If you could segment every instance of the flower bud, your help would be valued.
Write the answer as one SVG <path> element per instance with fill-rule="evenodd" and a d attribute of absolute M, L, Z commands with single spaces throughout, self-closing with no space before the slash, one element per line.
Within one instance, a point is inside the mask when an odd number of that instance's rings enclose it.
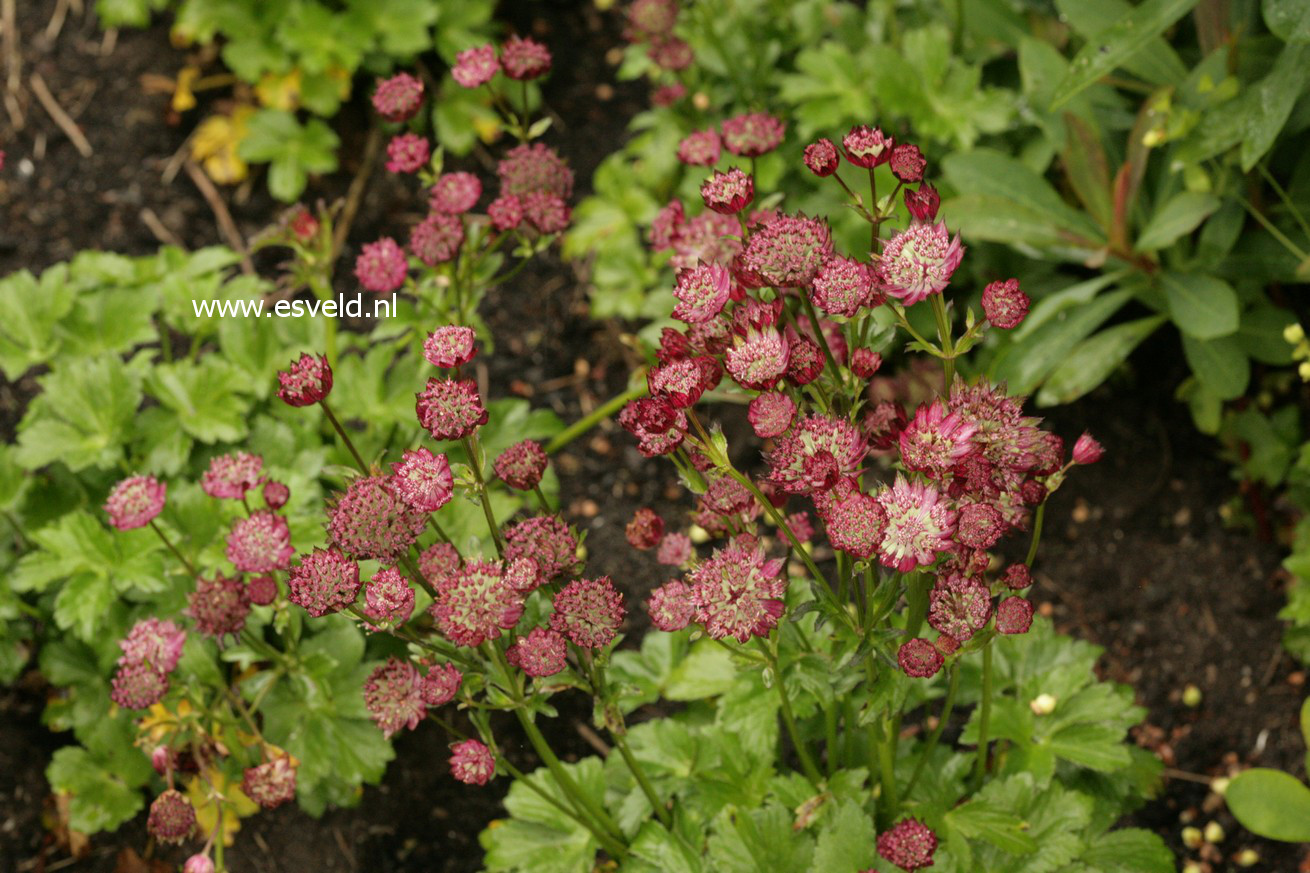
<path fill-rule="evenodd" d="M 1051 714 L 1057 706 L 1057 700 L 1054 696 L 1044 693 L 1039 695 L 1031 701 L 1029 705 L 1031 710 L 1035 715 L 1042 716 Z"/>
<path fill-rule="evenodd" d="M 1072 453 L 1074 464 L 1086 465 L 1098 462 L 1103 456 L 1104 450 L 1100 443 L 1093 438 L 1085 431 L 1075 443 Z"/>
<path fill-rule="evenodd" d="M 183 869 L 183 873 L 214 873 L 215 868 L 213 862 L 207 854 L 195 854 L 188 858 L 185 863 Z"/>

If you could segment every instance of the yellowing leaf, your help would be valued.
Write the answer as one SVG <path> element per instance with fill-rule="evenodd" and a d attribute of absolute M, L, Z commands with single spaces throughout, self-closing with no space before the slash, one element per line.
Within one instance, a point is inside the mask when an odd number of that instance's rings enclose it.
<path fill-rule="evenodd" d="M 235 184 L 245 179 L 249 169 L 238 153 L 238 147 L 248 134 L 248 120 L 254 111 L 253 107 L 242 105 L 233 110 L 231 116 L 215 115 L 207 118 L 197 129 L 191 140 L 191 156 L 200 162 L 208 175 L 218 184 Z"/>
<path fill-rule="evenodd" d="M 214 832 L 218 825 L 220 809 L 222 813 L 223 845 L 229 846 L 233 845 L 235 834 L 241 828 L 240 819 L 254 814 L 259 808 L 240 788 L 239 784 L 229 782 L 221 770 L 209 766 L 203 773 L 192 777 L 187 786 L 187 794 L 196 812 L 198 828 L 206 839 Z"/>
<path fill-rule="evenodd" d="M 195 107 L 197 103 L 193 90 L 193 86 L 200 73 L 199 67 L 188 66 L 180 70 L 177 76 L 173 93 L 171 105 L 173 110 L 179 113 L 185 112 Z"/>
<path fill-rule="evenodd" d="M 180 727 L 182 721 L 188 717 L 192 710 L 190 702 L 184 699 L 178 702 L 176 712 L 170 710 L 162 703 L 152 704 L 146 715 L 137 721 L 139 730 L 156 744 L 175 731 Z"/>
<path fill-rule="evenodd" d="M 285 75 L 266 73 L 255 87 L 255 92 L 260 104 L 266 107 L 287 111 L 295 110 L 299 104 L 302 77 L 299 69 L 294 69 Z"/>
<path fill-rule="evenodd" d="M 499 121 L 493 117 L 477 117 L 473 119 L 473 125 L 480 139 L 485 143 L 489 144 L 495 141 L 499 136 L 501 132 L 501 125 Z"/>

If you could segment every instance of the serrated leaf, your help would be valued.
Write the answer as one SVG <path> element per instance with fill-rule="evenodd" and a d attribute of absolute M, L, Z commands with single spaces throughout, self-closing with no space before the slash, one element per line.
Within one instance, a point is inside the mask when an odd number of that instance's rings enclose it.
<path fill-rule="evenodd" d="M 828 873 L 841 870 L 863 870 L 873 867 L 876 861 L 876 832 L 871 818 L 859 804 L 851 801 L 845 801 L 826 817 L 817 837 L 817 843 L 809 873 Z"/>
<path fill-rule="evenodd" d="M 1081 856 L 1080 861 L 1100 873 L 1172 873 L 1176 870 L 1173 854 L 1158 835 L 1139 828 L 1125 828 L 1098 836 Z"/>
<path fill-rule="evenodd" d="M 46 771 L 47 778 L 54 790 L 71 794 L 69 827 L 86 834 L 116 829 L 119 825 L 133 817 L 144 805 L 142 793 L 134 787 L 127 785 L 87 750 L 76 746 L 67 746 L 56 751 Z"/>
<path fill-rule="evenodd" d="M 61 319 L 70 311 L 74 303 L 75 291 L 67 282 L 67 268 L 61 264 L 44 271 L 39 282 L 29 271 L 22 270 L 0 280 L 0 368 L 9 380 L 15 381 L 30 367 L 52 359 L 62 345 L 56 328 Z"/>
<path fill-rule="evenodd" d="M 121 459 L 132 419 L 141 400 L 141 392 L 136 378 L 117 357 L 105 356 L 77 366 L 57 369 L 41 379 L 42 394 L 33 402 L 19 427 L 20 431 L 15 459 L 26 468 L 35 469 L 57 460 L 76 472 L 91 466 L 110 467 Z"/>
<path fill-rule="evenodd" d="M 1073 724 L 1059 730 L 1050 739 L 1050 745 L 1057 756 L 1084 767 L 1103 772 L 1111 772 L 1121 769 L 1131 763 L 1130 755 L 1123 741 L 1123 730 L 1096 724 Z"/>
<path fill-rule="evenodd" d="M 161 364 L 152 369 L 148 378 L 148 385 L 161 404 L 175 413 L 177 425 L 203 443 L 238 442 L 246 433 L 249 399 L 244 392 L 249 383 L 235 367 L 216 356 L 206 356 L 199 363 L 185 360 L 172 364 Z"/>
<path fill-rule="evenodd" d="M 985 800 L 975 799 L 950 811 L 946 817 L 950 826 L 967 837 L 981 839 L 1012 855 L 1023 855 L 1035 853 L 1038 847 L 1036 841 L 1026 833 L 1026 825 L 1022 819 Z"/>

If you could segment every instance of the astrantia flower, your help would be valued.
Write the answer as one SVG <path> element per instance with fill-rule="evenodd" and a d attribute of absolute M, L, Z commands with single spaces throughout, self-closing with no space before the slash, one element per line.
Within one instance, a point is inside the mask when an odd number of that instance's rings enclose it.
<path fill-rule="evenodd" d="M 272 809 L 294 799 L 296 791 L 297 773 L 289 756 L 281 755 L 254 767 L 246 768 L 241 785 L 242 791 L 264 809 Z"/>
<path fill-rule="evenodd" d="M 683 163 L 694 166 L 713 166 L 718 162 L 721 152 L 721 140 L 717 131 L 712 128 L 694 132 L 685 137 L 680 141 L 677 152 L 678 159 Z"/>
<path fill-rule="evenodd" d="M 506 563 L 502 576 L 506 584 L 521 595 L 525 595 L 538 588 L 543 581 L 537 560 L 527 557 L 518 557 Z"/>
<path fill-rule="evenodd" d="M 179 844 L 190 835 L 196 824 L 196 816 L 195 809 L 185 795 L 179 791 L 170 788 L 159 795 L 151 804 L 147 822 L 147 828 L 150 835 L 161 842 Z"/>
<path fill-rule="evenodd" d="M 877 551 L 882 539 L 886 523 L 886 515 L 876 499 L 871 495 L 855 492 L 834 504 L 828 512 L 825 520 L 829 537 L 833 548 L 858 558 L 871 558 Z"/>
<path fill-rule="evenodd" d="M 623 600 L 607 575 L 594 579 L 577 579 L 565 586 L 554 598 L 554 612 L 551 618 L 551 627 L 581 648 L 601 648 L 613 640 L 625 615 Z"/>
<path fill-rule="evenodd" d="M 251 577 L 247 583 L 247 592 L 252 605 L 266 606 L 272 603 L 276 598 L 279 591 L 276 579 L 271 575 L 266 574 Z"/>
<path fill-rule="evenodd" d="M 202 478 L 201 486 L 205 493 L 214 498 L 241 500 L 248 491 L 258 486 L 262 477 L 262 457 L 244 452 L 236 452 L 212 458 L 208 469 Z"/>
<path fill-rule="evenodd" d="M 934 853 L 937 847 L 937 839 L 934 832 L 913 818 L 907 818 L 879 836 L 877 840 L 877 849 L 880 856 L 889 862 L 907 871 L 913 871 L 932 866 Z"/>
<path fill-rule="evenodd" d="M 724 146 L 734 154 L 746 157 L 757 157 L 771 151 L 781 143 L 785 133 L 785 125 L 783 121 L 766 113 L 748 113 L 725 120 L 721 126 Z"/>
<path fill-rule="evenodd" d="M 731 288 L 731 275 L 727 269 L 719 264 L 702 264 L 678 272 L 673 294 L 678 301 L 672 312 L 673 318 L 689 323 L 699 323 L 708 321 L 718 315 L 728 301 Z"/>
<path fill-rule="evenodd" d="M 917 146 L 910 144 L 901 144 L 894 147 L 890 156 L 889 166 L 893 174 L 902 182 L 912 183 L 921 181 L 926 166 L 926 162 Z"/>
<path fill-rule="evenodd" d="M 856 315 L 861 307 L 869 304 L 873 295 L 875 283 L 873 270 L 865 263 L 839 256 L 828 261 L 815 276 L 810 294 L 811 300 L 820 311 L 829 315 L 852 317 Z"/>
<path fill-rule="evenodd" d="M 457 55 L 455 64 L 451 71 L 453 79 L 464 88 L 476 88 L 490 81 L 500 69 L 495 49 L 490 43 L 464 50 Z"/>
<path fill-rule="evenodd" d="M 779 439 L 768 459 L 771 465 L 770 480 L 783 491 L 789 493 L 807 493 L 831 488 L 837 480 L 855 478 L 867 451 L 866 442 L 857 428 L 840 418 L 816 415 L 803 418 L 791 433 Z M 821 479 L 816 477 L 816 470 L 826 470 Z"/>
<path fill-rule="evenodd" d="M 1016 596 L 1010 596 L 1001 601 L 997 607 L 996 614 L 996 628 L 999 633 L 1006 634 L 1019 634 L 1026 633 L 1032 625 L 1034 610 L 1032 602 L 1024 598 Z"/>
<path fill-rule="evenodd" d="M 909 421 L 906 412 L 900 404 L 892 401 L 884 401 L 874 405 L 865 416 L 862 425 L 873 449 L 884 451 L 897 443 L 900 434 Z"/>
<path fill-rule="evenodd" d="M 801 287 L 810 285 L 821 268 L 833 255 L 833 245 L 829 228 L 826 222 L 801 215 L 780 214 L 752 234 L 742 255 L 743 264 L 762 278 L 767 284 L 777 287 Z"/>
<path fill-rule="evenodd" d="M 531 491 L 539 485 L 548 464 L 548 458 L 543 448 L 538 442 L 531 440 L 523 440 L 505 449 L 495 460 L 493 465 L 496 475 L 511 488 L 522 491 Z"/>
<path fill-rule="evenodd" d="M 416 395 L 416 411 L 419 422 L 437 440 L 453 440 L 465 438 L 488 421 L 489 415 L 483 405 L 475 383 L 471 380 L 461 380 L 430 378 L 424 390 Z"/>
<path fill-rule="evenodd" d="M 959 510 L 955 537 L 958 542 L 970 548 L 982 550 L 990 548 L 1000 539 L 1005 527 L 1001 513 L 989 503 L 972 503 L 964 506 Z"/>
<path fill-rule="evenodd" d="M 883 362 L 881 355 L 866 348 L 860 348 L 852 352 L 850 365 L 853 373 L 861 379 L 869 379 L 878 372 Z"/>
<path fill-rule="evenodd" d="M 507 653 L 507 659 L 512 664 L 519 667 L 527 674 L 534 677 L 547 677 L 561 672 L 566 666 L 567 645 L 564 637 L 553 630 L 539 627 L 533 629 L 525 636 L 520 637 Z"/>
<path fill-rule="evenodd" d="M 932 628 L 965 643 L 978 631 L 985 627 L 991 615 L 992 606 L 989 588 L 976 579 L 956 575 L 940 580 L 931 593 L 927 621 Z"/>
<path fill-rule="evenodd" d="M 467 363 L 474 358 L 476 353 L 475 342 L 476 336 L 474 330 L 465 326 L 449 325 L 437 329 L 426 338 L 424 345 L 424 358 L 434 366 L 446 369 L 453 369 Z"/>
<path fill-rule="evenodd" d="M 464 172 L 443 173 L 429 189 L 429 206 L 434 211 L 454 215 L 460 215 L 472 209 L 482 194 L 482 184 L 474 174 Z"/>
<path fill-rule="evenodd" d="M 461 562 L 460 555 L 453 545 L 446 543 L 438 542 L 423 551 L 419 556 L 418 565 L 423 577 L 435 586 L 440 580 L 458 572 Z"/>
<path fill-rule="evenodd" d="M 571 220 L 571 209 L 562 198 L 551 192 L 538 191 L 525 194 L 520 198 L 524 217 L 535 230 L 543 234 L 553 234 L 561 232 L 567 228 Z"/>
<path fill-rule="evenodd" d="M 307 209 L 302 207 L 295 214 L 289 223 L 290 230 L 297 240 L 307 244 L 318 234 L 321 226 L 317 218 Z"/>
<path fill-rule="evenodd" d="M 951 538 L 955 528 L 955 514 L 934 488 L 919 482 L 912 482 L 898 474 L 893 486 L 884 488 L 877 497 L 887 516 L 887 525 L 880 551 L 880 562 L 903 573 L 909 572 L 917 566 L 932 564 L 939 553 L 953 551 L 954 544 Z"/>
<path fill-rule="evenodd" d="M 790 354 L 787 371 L 787 380 L 793 385 L 799 387 L 809 384 L 819 377 L 826 365 L 826 360 L 819 345 L 808 337 L 799 336 L 790 344 Z"/>
<path fill-rule="evenodd" d="M 899 300 L 905 306 L 910 306 L 944 290 L 962 258 L 964 250 L 960 243 L 958 234 L 952 239 L 944 223 L 934 224 L 912 224 L 908 229 L 894 236 L 885 246 L 879 264 L 880 277 L 886 294 Z"/>
<path fill-rule="evenodd" d="M 454 745 L 450 762 L 451 774 L 460 782 L 473 785 L 485 785 L 493 778 L 495 771 L 495 759 L 490 750 L 478 740 L 469 739 Z"/>
<path fill-rule="evenodd" d="M 451 663 L 432 666 L 422 680 L 420 691 L 421 696 L 425 704 L 429 706 L 441 706 L 453 700 L 459 688 L 462 678 L 461 672 Z"/>
<path fill-rule="evenodd" d="M 388 79 L 379 81 L 372 97 L 372 102 L 376 111 L 386 120 L 395 123 L 401 123 L 407 121 L 415 115 L 420 107 L 424 91 L 423 83 L 417 78 L 407 73 L 401 72 Z"/>
<path fill-rule="evenodd" d="M 345 492 L 338 495 L 330 509 L 327 529 L 332 543 L 340 550 L 359 559 L 374 559 L 392 565 L 406 553 L 426 527 L 427 517 L 404 500 L 395 485 L 383 476 L 358 477 L 350 483 Z"/>
<path fill-rule="evenodd" d="M 550 580 L 573 569 L 577 561 L 577 542 L 566 524 L 556 516 L 536 516 L 509 526 L 504 530 L 505 548 L 505 558 L 508 562 L 523 556 L 535 560 L 543 579 Z"/>
<path fill-rule="evenodd" d="M 108 497 L 103 507 L 109 518 L 111 525 L 119 530 L 135 529 L 146 525 L 159 515 L 165 505 L 167 486 L 150 475 L 130 477 L 118 483 Z"/>
<path fill-rule="evenodd" d="M 725 357 L 726 368 L 734 380 L 743 387 L 753 390 L 765 391 L 772 388 L 787 370 L 790 354 L 790 348 L 783 334 L 776 329 L 769 328 L 762 330 L 750 329 L 745 336 L 736 337 L 733 347 L 728 350 Z"/>
<path fill-rule="evenodd" d="M 916 191 L 906 190 L 904 194 L 905 204 L 913 219 L 918 222 L 931 222 L 935 220 L 940 202 L 940 196 L 933 186 L 924 184 Z"/>
<path fill-rule="evenodd" d="M 219 638 L 229 634 L 240 634 L 250 610 L 250 603 L 246 587 L 238 577 L 226 577 L 220 574 L 211 579 L 197 578 L 195 589 L 189 597 L 187 612 L 195 622 L 198 631 L 206 635 Z"/>
<path fill-rule="evenodd" d="M 132 662 L 118 667 L 113 677 L 110 693 L 110 697 L 113 702 L 126 709 L 145 709 L 159 702 L 169 690 L 169 679 L 165 672 L 148 663 L 140 662 Z"/>
<path fill-rule="evenodd" d="M 514 627 L 523 611 L 523 598 L 502 579 L 500 565 L 476 559 L 466 563 L 458 573 L 434 583 L 437 594 L 429 610 L 442 634 L 459 646 L 476 647 L 486 640 L 499 638 L 503 631 Z"/>
<path fill-rule="evenodd" d="M 1026 564 L 1016 563 L 1007 567 L 1002 576 L 1002 580 L 1011 590 L 1021 590 L 1030 586 L 1032 582 L 1030 571 Z"/>
<path fill-rule="evenodd" d="M 935 400 L 930 404 L 922 405 L 916 412 L 913 421 L 900 433 L 899 442 L 901 459 L 907 469 L 924 472 L 938 479 L 977 449 L 971 440 L 977 429 L 976 425 L 965 421 L 956 413 L 947 414 L 940 400 Z"/>
<path fill-rule="evenodd" d="M 226 555 L 238 571 L 245 573 L 264 573 L 287 568 L 294 551 L 290 541 L 290 531 L 285 517 L 269 511 L 258 511 L 245 518 L 236 518 L 226 540 Z"/>
<path fill-rule="evenodd" d="M 686 41 L 674 36 L 669 36 L 653 40 L 647 53 L 652 62 L 661 69 L 671 71 L 680 71 L 689 68 L 695 60 L 694 50 Z"/>
<path fill-rule="evenodd" d="M 523 144 L 512 149 L 498 165 L 497 172 L 500 179 L 502 194 L 511 194 L 521 197 L 532 192 L 541 191 L 552 193 L 565 200 L 571 196 L 574 178 L 567 164 L 554 150 L 542 143 Z"/>
<path fill-rule="evenodd" d="M 842 144 L 848 161 L 853 165 L 864 168 L 876 167 L 889 160 L 894 146 L 894 138 L 885 135 L 878 127 L 871 128 L 866 125 L 859 125 L 852 128 L 843 138 Z"/>
<path fill-rule="evenodd" d="M 840 160 L 837 150 L 832 141 L 826 138 L 822 138 L 807 146 L 804 151 L 804 161 L 808 169 L 817 176 L 824 177 L 832 175 L 838 168 Z"/>
<path fill-rule="evenodd" d="M 305 609 L 312 616 L 317 617 L 341 611 L 355 602 L 361 585 L 358 565 L 334 548 L 326 550 L 316 548 L 310 555 L 303 557 L 300 563 L 291 569 L 288 580 L 289 600 Z"/>
<path fill-rule="evenodd" d="M 696 605 L 691 601 L 689 586 L 675 579 L 657 588 L 651 594 L 646 605 L 653 625 L 661 631 L 672 632 L 681 630 L 690 624 L 696 613 Z"/>
<path fill-rule="evenodd" d="M 686 564 L 692 553 L 692 544 L 689 537 L 681 532 L 674 531 L 666 533 L 659 543 L 656 560 L 662 565 L 678 567 Z"/>
<path fill-rule="evenodd" d="M 450 500 L 453 494 L 453 478 L 448 459 L 445 454 L 434 454 L 424 446 L 418 449 L 405 451 L 400 462 L 392 464 L 393 473 L 390 482 L 395 492 L 411 507 L 418 512 L 429 513 L 438 510 Z"/>
<path fill-rule="evenodd" d="M 692 358 L 684 358 L 651 368 L 648 372 L 648 387 L 652 396 L 665 397 L 676 409 L 685 409 L 694 405 L 707 387 L 705 379 L 705 363 L 713 367 L 714 362 L 708 359 Z"/>
<path fill-rule="evenodd" d="M 322 400 L 330 393 L 333 383 L 332 371 L 325 356 L 313 356 L 302 352 L 299 359 L 291 363 L 287 369 L 277 373 L 279 383 L 278 398 L 292 407 L 309 406 Z"/>
<path fill-rule="evenodd" d="M 1030 299 L 1021 289 L 1018 279 L 992 282 L 985 287 L 982 297 L 982 308 L 989 323 L 998 328 L 1011 329 L 1018 326 L 1028 314 Z"/>
<path fill-rule="evenodd" d="M 761 510 L 755 498 L 749 489 L 729 476 L 709 477 L 707 491 L 699 498 L 699 506 L 703 511 L 724 517 L 749 516 L 758 515 Z"/>
<path fill-rule="evenodd" d="M 1098 462 L 1104 456 L 1104 450 L 1101 444 L 1085 431 L 1076 441 L 1072 453 L 1072 459 L 1075 464 L 1086 465 Z"/>
<path fill-rule="evenodd" d="M 815 531 L 808 511 L 799 511 L 786 517 L 787 524 L 798 541 L 803 543 L 808 542 L 814 537 Z"/>
<path fill-rule="evenodd" d="M 185 862 L 182 869 L 182 873 L 214 873 L 215 869 L 213 861 L 208 854 L 199 853 L 191 855 Z"/>
<path fill-rule="evenodd" d="M 929 678 L 937 673 L 944 664 L 944 658 L 934 645 L 925 639 L 915 638 L 902 643 L 898 651 L 897 658 L 900 668 L 909 676 L 917 678 Z"/>
<path fill-rule="evenodd" d="M 170 673 L 175 669 L 186 639 L 186 632 L 171 621 L 151 617 L 137 622 L 125 638 L 117 643 L 123 652 L 117 663 L 121 665 L 144 663 L 164 673 Z"/>
<path fill-rule="evenodd" d="M 522 81 L 539 77 L 550 71 L 552 61 L 551 54 L 546 46 L 529 38 L 522 38 L 512 35 L 502 46 L 500 60 L 502 68 L 509 78 Z"/>
<path fill-rule="evenodd" d="M 626 36 L 633 41 L 669 33 L 674 28 L 678 14 L 677 0 L 634 0 L 627 9 L 627 22 L 629 30 Z"/>
<path fill-rule="evenodd" d="M 754 179 L 739 168 L 733 168 L 725 172 L 716 172 L 702 184 L 700 191 L 706 207 L 720 214 L 733 215 L 739 212 L 754 200 Z"/>
<path fill-rule="evenodd" d="M 702 262 L 728 264 L 741 251 L 740 226 L 734 218 L 711 211 L 707 211 L 684 222 L 672 242 L 675 254 L 669 263 L 675 270 L 693 267 Z"/>
<path fill-rule="evenodd" d="M 273 510 L 281 509 L 289 501 L 290 489 L 283 483 L 271 479 L 265 481 L 262 490 L 262 495 L 268 509 Z"/>
<path fill-rule="evenodd" d="M 653 457 L 671 452 L 681 444 L 687 432 L 688 422 L 685 412 L 673 406 L 667 398 L 657 397 L 644 397 L 631 402 L 620 412 L 619 422 L 622 427 L 638 439 L 640 452 L 647 457 Z"/>
<path fill-rule="evenodd" d="M 499 231 L 507 231 L 518 227 L 523 219 L 523 208 L 521 200 L 517 196 L 510 194 L 503 194 L 495 199 L 487 208 L 487 214 L 494 228 Z"/>
<path fill-rule="evenodd" d="M 435 211 L 411 228 L 408 244 L 412 254 L 428 266 L 433 266 L 453 260 L 457 255 L 465 237 L 464 225 L 458 216 Z M 405 276 L 401 275 L 395 287 L 403 283 Z"/>
<path fill-rule="evenodd" d="M 790 428 L 796 412 L 796 404 L 786 393 L 771 391 L 759 395 L 752 400 L 748 408 L 748 419 L 756 435 L 762 438 L 772 438 L 780 436 Z"/>
<path fill-rule="evenodd" d="M 427 163 L 431 155 L 429 141 L 424 137 L 411 133 L 404 133 L 394 137 L 388 142 L 386 170 L 393 173 L 415 173 Z"/>
<path fill-rule="evenodd" d="M 386 662 L 373 670 L 363 685 L 363 693 L 365 704 L 374 723 L 388 739 L 403 729 L 415 729 L 426 714 L 426 707 L 420 690 L 422 679 L 417 669 L 410 662 L 391 657 Z"/>
<path fill-rule="evenodd" d="M 672 247 L 675 239 L 685 221 L 685 211 L 681 201 L 675 200 L 665 205 L 656 215 L 651 225 L 649 237 L 652 248 L 656 251 L 662 251 Z"/>
<path fill-rule="evenodd" d="M 365 289 L 377 293 L 389 293 L 398 289 L 403 285 L 407 275 L 408 267 L 406 256 L 396 241 L 388 236 L 374 242 L 365 244 L 356 260 L 355 275 Z"/>
<path fill-rule="evenodd" d="M 703 625 L 711 638 L 718 639 L 732 637 L 743 643 L 748 641 L 752 635 L 765 637 L 777 623 L 784 610 L 784 597 L 787 581 L 779 576 L 783 559 L 765 560 L 762 546 L 750 548 L 738 541 L 734 541 L 701 563 L 686 576 L 690 600 L 696 609 L 695 620 Z"/>
<path fill-rule="evenodd" d="M 394 568 L 385 568 L 374 574 L 365 590 L 365 604 L 363 613 L 372 630 L 381 630 L 383 626 L 399 626 L 407 621 L 412 613 L 416 597 L 407 579 Z"/>
<path fill-rule="evenodd" d="M 663 107 L 672 106 L 686 96 L 687 92 L 686 86 L 681 81 L 661 86 L 652 91 L 651 101 L 654 106 Z"/>

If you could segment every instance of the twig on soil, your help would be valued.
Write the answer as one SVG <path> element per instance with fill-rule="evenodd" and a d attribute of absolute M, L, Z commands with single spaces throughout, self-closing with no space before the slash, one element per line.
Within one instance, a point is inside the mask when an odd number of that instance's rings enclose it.
<path fill-rule="evenodd" d="M 108 56 L 115 50 L 119 32 L 117 28 L 112 28 L 105 32 L 100 51 L 102 56 Z"/>
<path fill-rule="evenodd" d="M 21 52 L 19 42 L 19 33 L 16 22 L 16 7 L 15 0 L 0 0 L 0 23 L 3 27 L 4 45 L 7 61 L 5 105 L 15 131 L 22 130 L 25 125 L 25 121 L 18 95 L 21 89 Z"/>
<path fill-rule="evenodd" d="M 165 164 L 160 180 L 166 185 L 171 185 L 186 161 L 190 153 L 192 140 L 194 136 L 194 131 L 182 143 L 176 151 Z"/>
<path fill-rule="evenodd" d="M 43 107 L 84 158 L 90 158 L 94 153 L 92 146 L 73 119 L 59 104 L 39 73 L 33 72 L 29 78 L 31 90 Z"/>
<path fill-rule="evenodd" d="M 48 43 L 53 43 L 58 37 L 61 32 L 67 17 L 72 0 L 58 0 L 54 11 L 45 31 L 44 37 Z"/>
<path fill-rule="evenodd" d="M 1175 779 L 1192 782 L 1209 786 L 1213 782 L 1212 778 L 1172 768 L 1164 768 L 1161 773 L 1167 778 Z"/>
<path fill-rule="evenodd" d="M 585 742 L 598 752 L 603 757 L 608 757 L 611 751 L 610 746 L 593 730 L 587 725 L 580 721 L 575 721 L 574 724 L 575 729 Z"/>
<path fill-rule="evenodd" d="M 340 829 L 334 826 L 332 830 L 338 847 L 347 861 L 352 870 L 358 869 L 358 863 L 354 854 L 350 849 L 346 840 Z"/>
<path fill-rule="evenodd" d="M 230 246 L 241 255 L 241 270 L 248 275 L 255 275 L 255 270 L 249 256 L 246 244 L 239 231 L 222 197 L 201 168 L 193 161 L 188 159 L 184 164 L 184 168 L 214 213 L 220 230 Z"/>
<path fill-rule="evenodd" d="M 370 130 L 361 164 L 348 190 L 345 203 L 335 225 L 330 261 L 334 264 L 344 244 L 358 211 L 359 207 L 381 151 L 382 141 L 382 130 L 375 124 Z"/>
<path fill-rule="evenodd" d="M 1275 648 L 1269 663 L 1260 683 L 1260 687 L 1267 687 L 1273 679 L 1277 669 L 1282 659 L 1284 651 L 1280 642 Z"/>
<path fill-rule="evenodd" d="M 152 209 L 146 207 L 141 210 L 139 215 L 142 221 L 160 243 L 185 249 L 185 244 L 166 226 Z"/>

